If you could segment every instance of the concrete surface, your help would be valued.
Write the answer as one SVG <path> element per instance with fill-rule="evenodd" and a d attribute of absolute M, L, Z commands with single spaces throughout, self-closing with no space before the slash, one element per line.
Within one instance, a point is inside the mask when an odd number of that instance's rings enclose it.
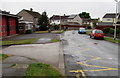
<path fill-rule="evenodd" d="M 50 43 L 51 41 L 51 39 L 49 38 L 41 38 L 36 41 L 32 43 L 37 44 Z"/>
<path fill-rule="evenodd" d="M 21 56 L 33 59 L 38 61 L 41 62 L 53 65 L 53 66 L 58 67 L 59 53 L 59 47 L 60 43 L 58 42 L 56 43 L 42 44 L 35 44 L 23 45 L 19 45 L 11 46 L 2 50 L 3 53 L 5 54 L 9 54 L 14 55 Z"/>

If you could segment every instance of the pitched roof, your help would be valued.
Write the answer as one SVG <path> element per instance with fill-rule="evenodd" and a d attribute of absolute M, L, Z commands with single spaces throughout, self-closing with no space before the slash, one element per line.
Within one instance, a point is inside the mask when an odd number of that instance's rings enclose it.
<path fill-rule="evenodd" d="M 116 17 L 116 13 L 108 13 L 104 15 L 103 18 L 115 18 Z M 120 18 L 120 13 L 119 16 Z M 117 14 L 118 16 L 118 13 Z"/>
<path fill-rule="evenodd" d="M 55 20 L 66 19 L 68 19 L 69 16 L 64 16 L 54 15 L 49 19 Z"/>
<path fill-rule="evenodd" d="M 20 18 L 16 15 L 12 14 L 9 13 L 11 12 L 8 12 L 0 10 L 0 15 L 8 16 L 13 17 L 15 17 Z"/>
<path fill-rule="evenodd" d="M 73 19 L 78 15 L 71 15 L 67 18 L 69 19 Z"/>
<path fill-rule="evenodd" d="M 34 17 L 39 17 L 40 15 L 38 12 L 26 10 L 24 8 L 23 10 L 27 12 Z"/>

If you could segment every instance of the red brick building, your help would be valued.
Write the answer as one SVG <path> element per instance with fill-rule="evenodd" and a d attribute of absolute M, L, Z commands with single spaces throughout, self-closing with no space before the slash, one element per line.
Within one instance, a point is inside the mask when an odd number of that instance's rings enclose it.
<path fill-rule="evenodd" d="M 18 16 L 11 14 L 8 12 L 4 11 L 0 11 L 0 37 L 3 37 L 13 35 L 17 33 L 18 33 Z"/>

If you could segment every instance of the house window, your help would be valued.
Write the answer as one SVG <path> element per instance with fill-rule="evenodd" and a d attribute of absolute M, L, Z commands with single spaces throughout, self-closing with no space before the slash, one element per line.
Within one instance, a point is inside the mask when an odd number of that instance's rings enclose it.
<path fill-rule="evenodd" d="M 107 19 L 107 21 L 113 21 L 111 19 Z"/>

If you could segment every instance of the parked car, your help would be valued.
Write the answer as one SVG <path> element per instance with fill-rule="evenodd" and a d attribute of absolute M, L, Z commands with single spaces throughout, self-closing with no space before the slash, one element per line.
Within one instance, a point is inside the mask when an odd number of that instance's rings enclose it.
<path fill-rule="evenodd" d="M 96 30 L 91 31 L 90 36 L 90 38 L 97 38 L 104 39 L 104 34 L 102 30 L 94 29 Z"/>
<path fill-rule="evenodd" d="M 86 32 L 85 28 L 79 28 L 78 33 L 81 34 L 86 34 Z"/>

